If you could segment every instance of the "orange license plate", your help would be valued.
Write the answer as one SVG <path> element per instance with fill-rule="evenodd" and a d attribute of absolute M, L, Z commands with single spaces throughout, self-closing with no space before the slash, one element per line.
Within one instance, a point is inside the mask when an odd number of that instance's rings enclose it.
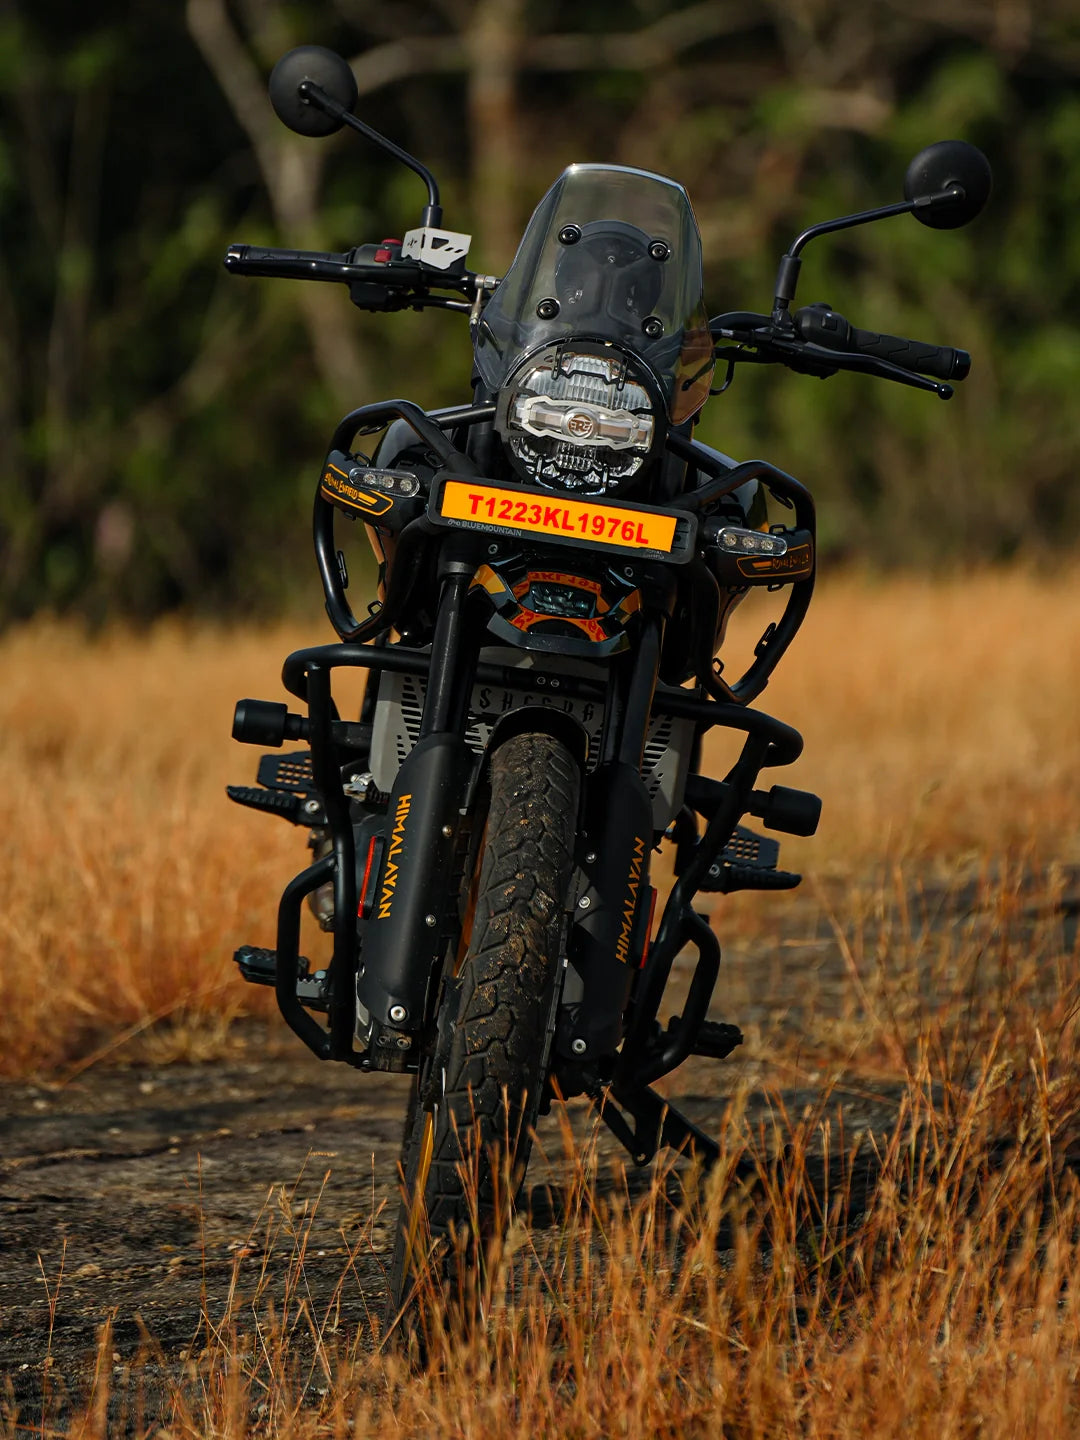
<path fill-rule="evenodd" d="M 448 479 L 442 489 L 437 512 L 442 519 L 480 528 L 525 533 L 554 540 L 581 542 L 626 550 L 670 554 L 674 551 L 677 525 L 688 518 L 650 509 L 573 499 L 569 497 Z"/>

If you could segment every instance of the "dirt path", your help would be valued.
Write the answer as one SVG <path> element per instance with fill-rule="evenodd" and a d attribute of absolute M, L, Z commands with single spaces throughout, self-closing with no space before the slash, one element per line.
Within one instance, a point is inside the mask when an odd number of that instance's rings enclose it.
<path fill-rule="evenodd" d="M 49 1292 L 58 1291 L 51 1344 L 54 1372 L 76 1391 L 89 1379 L 101 1324 L 114 1316 L 113 1363 L 120 1372 L 152 1341 L 156 1367 L 177 1371 L 199 1340 L 204 1315 L 222 1318 L 240 1258 L 240 1288 L 257 1284 L 267 1236 L 273 1232 L 271 1291 L 286 1287 L 297 1240 L 289 1234 L 278 1195 L 284 1189 L 300 1232 L 317 1196 L 302 1272 L 312 1298 L 328 1300 L 356 1252 L 342 1295 L 340 1323 L 354 1328 L 380 1306 L 396 1189 L 394 1178 L 407 1085 L 404 1077 L 362 1077 L 342 1066 L 324 1066 L 296 1045 L 274 1041 L 274 1053 L 259 1060 L 229 1059 L 212 1064 L 93 1071 L 59 1091 L 31 1085 L 6 1089 L 0 1129 L 0 1376 L 24 1417 L 39 1410 L 50 1320 Z M 717 1069 L 693 1061 L 680 1072 L 679 1103 L 702 1126 L 719 1125 L 723 1102 Z M 553 1119 L 541 1129 L 541 1142 L 557 1157 L 561 1141 Z M 866 1095 L 848 1097 L 854 1124 L 867 1123 Z M 795 1108 L 813 1098 L 813 1092 L 791 1092 L 784 1098 Z M 542 1159 L 529 1174 L 539 1187 L 545 1173 Z M 884 1096 L 876 1109 L 884 1122 L 892 1108 Z M 590 1124 L 583 1106 L 576 1116 L 582 1131 Z"/>
<path fill-rule="evenodd" d="M 296 1045 L 260 1059 L 90 1073 L 59 1092 L 33 1086 L 8 1088 L 0 1128 L 0 1368 L 23 1406 L 39 1398 L 49 1324 L 48 1286 L 54 1291 L 64 1262 L 52 1344 L 57 1372 L 76 1382 L 95 1348 L 98 1329 L 108 1315 L 115 1314 L 114 1352 L 130 1362 L 147 1332 L 168 1362 L 181 1360 L 198 1335 L 204 1300 L 211 1316 L 221 1312 L 239 1250 L 257 1257 L 268 1228 L 280 1225 L 283 1215 L 272 1193 L 285 1186 L 299 1210 L 322 1190 L 304 1264 L 308 1283 L 329 1294 L 342 1274 L 347 1240 L 354 1244 L 390 1196 L 406 1087 L 403 1077 L 364 1080 L 344 1067 L 323 1065 Z M 377 1249 L 385 1240 L 385 1214 L 356 1268 L 358 1282 L 345 1300 L 362 1317 L 364 1297 L 377 1297 L 382 1282 Z M 284 1270 L 291 1245 L 286 1238 L 274 1248 Z"/>
<path fill-rule="evenodd" d="M 52 1370 L 77 1393 L 86 1385 L 103 1321 L 113 1317 L 112 1362 L 121 1374 L 141 1354 L 162 1375 L 177 1374 L 207 1321 L 221 1321 L 233 1286 L 242 1297 L 260 1283 L 268 1235 L 274 1237 L 262 1282 L 273 1296 L 296 1282 L 296 1236 L 307 1228 L 302 1280 L 321 1314 L 340 1281 L 340 1323 L 353 1333 L 380 1304 L 396 1194 L 395 1168 L 408 1083 L 405 1077 L 369 1076 L 317 1061 L 277 1023 L 248 1022 L 228 1056 L 212 1063 L 90 1070 L 63 1088 L 29 1084 L 0 1088 L 0 1405 L 5 1391 L 25 1419 L 40 1411 L 53 1294 Z M 792 949 L 780 990 L 761 959 L 760 941 L 729 952 L 726 975 L 733 1016 L 746 1026 L 762 1022 L 787 991 L 786 1015 L 793 1026 L 822 1025 L 850 983 L 843 962 L 823 923 L 792 913 L 786 942 Z M 793 1117 L 821 1098 L 806 1078 L 799 1089 L 738 1052 L 731 1062 L 690 1061 L 672 1077 L 667 1094 L 704 1129 L 716 1133 L 732 1086 L 743 1085 L 751 1116 L 765 1114 L 778 1097 Z M 848 1135 L 892 1127 L 900 1087 L 855 1083 L 835 1090 L 828 1105 Z M 541 1146 L 557 1158 L 562 1147 L 554 1118 L 541 1124 Z M 1077 903 L 1060 907 L 1074 945 Z M 534 1160 L 529 1183 L 544 1182 L 543 1163 Z M 586 1130 L 590 1113 L 582 1106 L 576 1124 Z M 971 923 L 955 909 L 949 923 Z M 291 1234 L 282 1194 L 291 1206 Z"/>

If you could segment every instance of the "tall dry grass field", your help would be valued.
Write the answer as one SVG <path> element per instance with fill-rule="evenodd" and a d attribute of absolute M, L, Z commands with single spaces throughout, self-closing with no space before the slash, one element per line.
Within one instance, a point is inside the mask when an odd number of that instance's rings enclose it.
<path fill-rule="evenodd" d="M 287 650 L 326 638 L 317 627 L 238 632 L 165 626 L 145 636 L 118 632 L 89 642 L 72 630 L 39 623 L 0 641 L 0 1074 L 61 1065 L 151 1016 L 207 1020 L 208 1044 L 219 1021 L 254 1003 L 249 989 L 231 977 L 230 953 L 242 941 L 271 943 L 276 895 L 305 858 L 300 831 L 231 805 L 223 794 L 227 781 L 252 782 L 256 752 L 229 740 L 233 702 L 244 694 L 281 699 L 280 662 Z M 803 730 L 807 749 L 796 766 L 765 778 L 814 790 L 825 798 L 822 828 L 811 841 L 785 840 L 783 861 L 813 876 L 875 882 L 883 863 L 899 863 L 948 877 L 1014 856 L 1039 865 L 1080 862 L 1080 572 L 1049 584 L 1020 573 L 994 572 L 940 582 L 839 580 L 821 588 L 801 635 L 758 704 Z M 753 927 L 761 899 L 743 896 L 735 921 Z M 720 769 L 727 751 L 716 741 L 710 758 Z"/>
<path fill-rule="evenodd" d="M 805 736 L 806 750 L 796 767 L 775 779 L 816 790 L 825 800 L 821 831 L 798 849 L 807 869 L 845 874 L 883 859 L 927 861 L 950 871 L 992 855 L 1023 851 L 1047 860 L 1080 861 L 1080 569 L 1046 581 L 1027 572 L 993 571 L 934 580 L 912 576 L 878 581 L 852 576 L 828 582 L 816 593 L 802 630 L 757 705 L 796 725 Z"/>
<path fill-rule="evenodd" d="M 40 624 L 7 636 L 0 647 L 3 681 L 0 703 L 0 873 L 4 900 L 0 916 L 0 1069 L 11 1075 L 66 1064 L 152 1016 L 189 1021 L 201 1014 L 214 1032 L 249 999 L 229 976 L 233 940 L 266 932 L 272 918 L 274 888 L 297 858 L 296 838 L 281 824 L 253 822 L 225 800 L 226 778 L 249 781 L 252 756 L 229 741 L 232 702 L 244 694 L 278 694 L 280 656 L 303 640 L 299 633 L 242 634 L 163 628 L 143 637 L 117 631 L 92 643 L 71 630 Z"/>
<path fill-rule="evenodd" d="M 820 792 L 826 811 L 816 839 L 785 842 L 782 860 L 808 877 L 799 897 L 739 897 L 725 908 L 729 1017 L 746 1023 L 746 1060 L 701 1084 L 740 1082 L 722 1136 L 724 1160 L 704 1187 L 657 1172 L 645 1193 L 597 1187 L 592 1152 L 568 1165 L 561 1223 L 541 1235 L 519 1220 L 490 1272 L 484 1322 L 466 1341 L 434 1333 L 423 1374 L 369 1351 L 378 1324 L 329 1339 L 339 1294 L 311 1297 L 302 1282 L 308 1218 L 282 1204 L 265 1216 L 255 1297 L 206 1313 L 204 1350 L 169 1387 L 166 1435 L 635 1436 L 1036 1436 L 1074 1433 L 1080 1424 L 1080 1249 L 1077 904 L 1080 853 L 1080 571 L 1051 582 L 1017 570 L 924 581 L 841 578 L 822 586 L 801 637 L 759 704 L 804 731 L 805 758 L 773 779 Z M 229 972 L 237 942 L 270 942 L 277 893 L 304 858 L 297 831 L 226 803 L 226 780 L 248 781 L 255 754 L 228 741 L 232 702 L 242 694 L 277 698 L 282 653 L 323 637 L 298 629 L 237 633 L 176 627 L 91 641 L 44 623 L 8 636 L 0 646 L 0 1068 L 9 1076 L 74 1067 L 152 1034 L 160 1054 L 213 1054 L 233 1017 L 262 1003 Z M 856 1138 L 833 1102 L 860 1089 L 889 1116 Z M 111 1428 L 107 1332 L 84 1433 Z"/>

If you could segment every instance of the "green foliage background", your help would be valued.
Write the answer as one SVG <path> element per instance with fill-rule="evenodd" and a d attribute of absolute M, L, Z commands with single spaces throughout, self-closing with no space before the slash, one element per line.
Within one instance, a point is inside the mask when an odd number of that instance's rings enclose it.
<path fill-rule="evenodd" d="M 464 325 L 452 315 L 365 316 L 351 311 L 344 289 L 228 278 L 220 259 L 230 240 L 340 249 L 415 225 L 424 193 L 414 177 L 348 134 L 323 143 L 290 137 L 270 114 L 263 84 L 275 58 L 293 43 L 326 43 L 351 57 L 361 82 L 360 112 L 433 165 L 443 186 L 447 225 L 474 233 L 470 264 L 499 274 L 532 207 L 566 162 L 607 159 L 671 173 L 688 187 L 704 234 L 710 309 L 768 308 L 777 256 L 803 224 L 897 198 L 909 156 L 932 140 L 960 135 L 982 146 L 995 168 L 995 191 L 985 215 L 966 232 L 932 232 L 903 218 L 815 244 L 806 254 L 799 301 L 827 300 L 859 325 L 969 348 L 973 375 L 947 407 L 926 394 L 846 375 L 823 382 L 777 370 L 741 370 L 731 392 L 711 402 L 698 433 L 733 455 L 763 455 L 803 478 L 817 494 L 825 554 L 920 566 L 1075 547 L 1080 524 L 1077 300 L 1080 296 L 1080 15 L 1074 4 L 1006 0 L 717 0 L 574 5 L 558 0 L 424 0 L 385 7 L 370 0 L 187 0 L 186 4 L 0 2 L 0 622 L 48 607 L 101 620 L 117 612 L 142 619 L 173 608 L 261 616 L 315 591 L 308 536 L 311 491 L 329 430 L 343 409 L 393 392 L 433 405 L 466 397 L 470 353 Z"/>

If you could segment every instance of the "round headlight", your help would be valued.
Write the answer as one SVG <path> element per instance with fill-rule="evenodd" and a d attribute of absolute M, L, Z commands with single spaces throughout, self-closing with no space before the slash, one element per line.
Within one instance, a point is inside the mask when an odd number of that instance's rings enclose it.
<path fill-rule="evenodd" d="M 644 464 L 658 437 L 657 413 L 648 377 L 628 355 L 612 346 L 570 341 L 547 347 L 527 358 L 501 393 L 496 422 L 516 469 L 529 481 L 549 488 L 597 494 L 625 489 Z"/>

